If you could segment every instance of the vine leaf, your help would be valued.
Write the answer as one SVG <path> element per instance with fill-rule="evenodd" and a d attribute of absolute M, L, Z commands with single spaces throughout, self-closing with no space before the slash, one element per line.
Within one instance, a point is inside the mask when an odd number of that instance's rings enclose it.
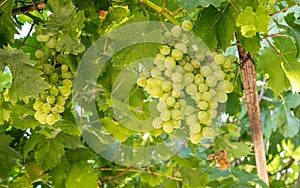
<path fill-rule="evenodd" d="M 98 186 L 97 183 L 97 176 L 92 167 L 88 164 L 84 162 L 76 162 L 71 165 L 68 174 L 68 176 L 65 183 L 66 187 L 75 188 L 88 187 L 95 188 Z"/>
<path fill-rule="evenodd" d="M 9 136 L 4 135 L 0 136 L 0 170 L 0 176 L 1 178 L 5 178 L 9 176 L 13 166 L 17 164 L 17 160 L 21 158 L 20 154 L 14 149 L 9 146 L 9 144 L 12 140 L 13 139 Z"/>
<path fill-rule="evenodd" d="M 222 48 L 224 50 L 231 45 L 231 41 L 235 38 L 233 34 L 237 29 L 235 22 L 237 17 L 241 10 L 248 6 L 252 6 L 256 4 L 252 4 L 247 1 L 236 0 L 234 1 L 223 3 L 221 8 L 217 8 L 211 5 L 200 12 L 200 14 L 197 20 L 194 25 L 195 25 L 193 32 L 200 38 L 205 42 L 210 49 L 218 48 Z"/>
<path fill-rule="evenodd" d="M 35 151 L 35 158 L 38 164 L 45 170 L 46 170 L 50 169 L 54 167 L 60 162 L 62 157 L 64 154 L 64 146 L 61 142 L 61 140 L 59 137 L 51 138 L 46 138 L 43 136 L 39 134 L 33 134 L 27 141 L 24 147 L 24 152 L 26 156 L 30 151 Z"/>
<path fill-rule="evenodd" d="M 0 99 L 0 124 L 1 126 L 4 122 L 9 120 L 12 112 L 13 111 L 9 110 L 8 105 L 4 102 L 2 96 Z"/>
<path fill-rule="evenodd" d="M 8 48 L 0 49 L 0 67 L 7 65 L 11 71 L 13 76 L 13 80 L 11 88 L 9 89 L 8 96 L 10 100 L 13 104 L 20 100 L 27 101 L 31 97 L 38 97 L 41 92 L 48 88 L 49 88 L 49 84 L 41 77 L 42 72 L 37 70 L 33 67 L 33 62 L 29 58 L 29 54 L 26 54 L 19 50 L 7 47 Z"/>
<path fill-rule="evenodd" d="M 141 178 L 141 181 L 148 184 L 152 187 L 154 187 L 160 185 L 163 181 L 164 179 L 161 177 L 156 176 L 151 174 L 143 173 L 145 174 L 142 174 L 140 178 Z"/>
<path fill-rule="evenodd" d="M 296 19 L 295 18 L 294 13 L 289 13 L 285 18 L 284 17 L 285 21 L 288 25 L 288 26 L 280 24 L 278 24 L 278 26 L 286 30 L 286 34 L 294 38 L 295 39 L 295 43 L 297 48 L 297 52 L 296 56 L 298 57 L 299 56 L 300 48 L 300 25 L 295 23 Z"/>
<path fill-rule="evenodd" d="M 189 12 L 192 12 L 193 11 L 200 5 L 204 7 L 208 7 L 209 5 L 213 5 L 215 7 L 220 7 L 222 2 L 226 1 L 224 0 L 188 0 L 190 1 L 182 0 L 176 0 L 176 3 L 177 1 L 179 5 Z"/>
<path fill-rule="evenodd" d="M 181 168 L 180 170 L 182 177 L 182 182 L 186 184 L 190 186 L 188 187 L 194 188 L 198 187 L 202 185 L 204 186 L 209 182 L 208 178 L 208 174 L 204 172 L 200 169 L 192 168 Z"/>
<path fill-rule="evenodd" d="M 295 92 L 300 92 L 300 82 L 299 84 L 300 76 L 300 64 L 296 58 L 296 49 L 293 42 L 290 38 L 283 38 L 273 37 L 275 47 L 276 46 L 277 50 L 273 49 L 269 47 L 263 50 L 261 54 L 258 58 L 258 67 L 257 65 L 258 70 L 269 74 L 269 85 L 274 92 L 275 96 L 278 96 L 281 92 L 290 87 Z"/>
<path fill-rule="evenodd" d="M 244 11 L 239 14 L 236 22 L 237 26 L 241 26 L 241 31 L 243 36 L 250 38 L 256 35 L 257 32 L 262 32 L 266 33 L 268 31 L 268 27 L 270 19 L 269 13 L 267 9 L 263 6 L 258 6 L 256 11 L 254 14 L 252 7 L 247 7 Z"/>
<path fill-rule="evenodd" d="M 1 47 L 8 44 L 9 42 L 13 42 L 14 40 L 14 34 L 18 32 L 16 28 L 17 28 L 17 24 L 15 24 L 11 18 L 12 14 L 13 0 L 9 0 L 1 7 L 0 8 L 0 29 L 1 27 L 0 34 L 0 47 Z M 5 1 L 1 1 L 1 3 L 3 2 Z"/>

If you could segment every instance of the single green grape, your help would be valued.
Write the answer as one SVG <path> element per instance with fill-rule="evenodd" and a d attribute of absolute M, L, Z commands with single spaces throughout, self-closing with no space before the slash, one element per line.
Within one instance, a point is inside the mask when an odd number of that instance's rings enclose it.
<path fill-rule="evenodd" d="M 50 38 L 50 36 L 48 35 L 38 34 L 36 38 L 38 40 L 36 41 L 43 42 L 47 42 Z"/>
<path fill-rule="evenodd" d="M 164 93 L 160 85 L 156 85 L 156 86 L 151 87 L 150 92 L 151 96 L 155 98 L 160 98 L 163 94 Z"/>
<path fill-rule="evenodd" d="M 34 110 L 42 110 L 42 107 L 44 103 L 45 102 L 39 99 L 37 99 L 35 103 L 33 105 Z"/>
<path fill-rule="evenodd" d="M 226 93 L 224 92 L 226 91 L 217 91 L 217 96 L 216 94 L 217 100 L 217 101 L 221 103 L 225 103 L 226 102 L 228 98 Z"/>
<path fill-rule="evenodd" d="M 167 106 L 172 107 L 175 105 L 176 101 L 176 100 L 173 96 L 169 96 L 166 101 Z"/>
<path fill-rule="evenodd" d="M 180 72 L 176 72 L 172 74 L 171 79 L 174 83 L 180 83 L 182 80 L 182 74 L 178 73 Z"/>
<path fill-rule="evenodd" d="M 190 139 L 193 144 L 197 144 L 201 141 L 202 137 L 202 135 L 198 133 L 194 134 L 192 134 L 190 138 Z"/>
<path fill-rule="evenodd" d="M 141 87 L 145 87 L 147 84 L 147 78 L 145 77 L 139 77 L 137 80 L 137 85 Z"/>
<path fill-rule="evenodd" d="M 56 104 L 60 105 L 64 105 L 65 103 L 65 98 L 63 96 L 59 95 L 56 97 Z"/>
<path fill-rule="evenodd" d="M 213 71 L 212 73 L 212 70 L 210 66 L 205 66 L 201 67 L 201 71 L 200 69 L 201 74 L 205 77 L 207 77 L 211 75 L 212 75 Z"/>
<path fill-rule="evenodd" d="M 190 114 L 194 113 L 195 109 L 193 106 L 189 105 L 187 105 L 184 109 L 183 113 L 185 114 L 183 115 L 192 115 Z"/>
<path fill-rule="evenodd" d="M 56 118 L 54 114 L 52 113 L 51 113 L 47 116 L 46 120 L 47 124 L 52 125 L 56 122 Z"/>
<path fill-rule="evenodd" d="M 61 86 L 60 88 L 59 86 L 59 91 L 62 96 L 67 97 L 71 94 L 71 89 L 70 88 L 65 86 Z"/>
<path fill-rule="evenodd" d="M 163 91 L 166 92 L 170 92 L 172 89 L 173 88 L 171 83 L 170 83 L 166 81 L 167 82 L 163 82 L 161 86 Z"/>
<path fill-rule="evenodd" d="M 231 93 L 232 92 L 234 88 L 232 83 L 230 81 L 226 80 L 224 80 L 226 87 L 225 93 L 226 92 L 227 93 Z"/>
<path fill-rule="evenodd" d="M 45 43 L 47 47 L 52 49 L 56 48 L 57 43 L 57 39 L 53 37 L 52 37 Z"/>
<path fill-rule="evenodd" d="M 196 122 L 194 123 L 192 123 L 189 128 L 190 128 L 190 133 L 193 134 L 199 133 L 201 131 L 201 127 L 200 123 Z"/>
<path fill-rule="evenodd" d="M 187 20 L 184 20 L 181 25 L 182 29 L 187 31 L 191 31 L 193 29 L 193 25 L 191 21 Z"/>
<path fill-rule="evenodd" d="M 50 82 L 52 83 L 56 83 L 59 79 L 59 75 L 58 74 L 54 72 L 55 73 L 52 73 L 49 77 Z"/>
<path fill-rule="evenodd" d="M 54 103 L 56 99 L 55 96 L 49 95 L 46 99 L 47 103 L 52 104 Z"/>
<path fill-rule="evenodd" d="M 176 66 L 176 62 L 174 58 L 170 56 L 169 56 L 165 58 L 164 64 L 167 69 L 171 70 L 175 68 Z"/>
<path fill-rule="evenodd" d="M 195 70 L 196 69 L 200 68 L 200 62 L 198 60 L 194 59 L 193 59 L 190 61 L 190 65 L 191 63 Z"/>
<path fill-rule="evenodd" d="M 167 134 L 168 132 L 168 134 L 173 132 L 174 128 L 172 121 L 167 121 L 163 122 L 163 123 L 162 127 L 163 125 L 163 129 Z"/>
<path fill-rule="evenodd" d="M 188 63 L 186 63 L 183 67 L 184 71 L 188 73 L 189 72 L 191 72 L 191 74 L 194 70 L 194 68 L 192 64 Z"/>
<path fill-rule="evenodd" d="M 190 95 L 195 95 L 197 93 L 197 89 L 198 90 L 196 85 L 194 84 L 190 84 L 186 86 L 186 93 Z"/>
<path fill-rule="evenodd" d="M 199 109 L 202 110 L 206 110 L 208 107 L 208 102 L 206 101 L 200 101 L 198 104 Z"/>
<path fill-rule="evenodd" d="M 44 103 L 42 106 L 42 110 L 44 113 L 48 113 L 51 112 L 52 108 L 51 104 L 47 103 Z"/>
<path fill-rule="evenodd" d="M 153 62 L 155 65 L 159 65 L 164 63 L 165 57 L 163 54 L 157 54 L 155 58 L 154 57 Z"/>
<path fill-rule="evenodd" d="M 203 92 L 201 96 L 202 100 L 207 101 L 207 102 L 211 101 L 212 97 L 212 96 L 211 92 Z"/>
<path fill-rule="evenodd" d="M 169 46 L 165 45 L 164 45 L 160 47 L 160 53 L 163 55 L 168 55 L 169 54 L 171 50 Z"/>
<path fill-rule="evenodd" d="M 59 93 L 58 89 L 54 87 L 53 86 L 50 90 L 50 95 L 55 96 L 57 96 Z"/>
<path fill-rule="evenodd" d="M 156 129 L 158 129 L 162 127 L 163 122 L 160 117 L 155 117 L 157 118 L 154 118 L 152 122 L 152 126 Z"/>
<path fill-rule="evenodd" d="M 61 71 L 63 72 L 67 72 L 69 68 L 68 65 L 64 64 L 62 65 L 61 66 Z"/>
<path fill-rule="evenodd" d="M 167 121 L 171 119 L 171 113 L 167 110 L 162 112 L 161 111 L 160 117 L 162 120 L 163 121 Z"/>
<path fill-rule="evenodd" d="M 213 73 L 213 75 L 218 79 L 216 80 L 220 81 L 224 80 L 225 76 L 225 73 L 221 70 L 215 70 Z"/>
<path fill-rule="evenodd" d="M 177 49 L 173 49 L 171 55 L 176 61 L 180 61 L 183 57 L 183 52 L 182 51 Z"/>
<path fill-rule="evenodd" d="M 208 87 L 205 83 L 201 83 L 203 84 L 200 84 L 198 88 L 199 92 L 203 92 L 201 93 L 208 91 Z"/>
<path fill-rule="evenodd" d="M 171 119 L 173 120 L 169 120 L 172 122 L 173 126 L 174 129 L 182 127 L 181 126 L 181 120 L 177 120 Z"/>
<path fill-rule="evenodd" d="M 231 59 L 226 57 L 225 60 L 224 65 L 223 63 L 223 67 L 225 70 L 229 70 L 231 67 L 232 66 Z"/>
<path fill-rule="evenodd" d="M 226 84 L 224 80 L 219 82 L 218 83 L 216 89 L 218 91 L 225 91 L 226 89 Z"/>
<path fill-rule="evenodd" d="M 215 87 L 217 84 L 217 78 L 215 76 L 211 75 L 212 76 L 208 76 L 205 81 L 208 86 L 211 87 Z"/>
<path fill-rule="evenodd" d="M 183 75 L 182 82 L 183 85 L 186 86 L 193 83 L 195 78 L 193 73 L 187 73 Z"/>
<path fill-rule="evenodd" d="M 181 36 L 182 32 L 182 30 L 180 26 L 176 25 L 171 29 L 171 33 L 173 37 L 178 38 Z"/>
<path fill-rule="evenodd" d="M 54 70 L 53 66 L 50 64 L 44 64 L 43 67 L 43 71 L 46 75 L 50 75 Z"/>
<path fill-rule="evenodd" d="M 167 32 L 164 33 L 164 37 L 167 39 L 169 39 L 173 36 L 172 35 L 171 33 L 167 31 Z"/>
<path fill-rule="evenodd" d="M 204 127 L 202 131 L 203 133 L 203 137 L 205 138 L 209 138 L 207 139 L 211 138 L 214 138 L 216 135 L 215 130 L 210 127 Z"/>
<path fill-rule="evenodd" d="M 34 118 L 37 120 L 39 120 L 39 118 L 43 113 L 44 115 L 44 112 L 40 110 L 37 110 L 34 115 Z"/>
<path fill-rule="evenodd" d="M 40 122 L 38 123 L 45 124 L 47 122 L 46 119 L 48 115 L 47 113 L 44 113 L 40 115 L 37 120 Z"/>
<path fill-rule="evenodd" d="M 72 76 L 71 72 L 67 71 L 61 73 L 62 78 L 66 79 L 67 78 L 71 78 Z"/>
<path fill-rule="evenodd" d="M 160 77 L 161 77 L 162 73 L 163 72 L 156 67 L 153 67 L 151 70 L 151 76 L 155 78 Z"/>
<path fill-rule="evenodd" d="M 172 119 L 176 120 L 180 120 L 182 117 L 181 111 L 177 109 L 173 109 L 171 112 Z"/>
<path fill-rule="evenodd" d="M 210 115 L 205 111 L 199 111 L 198 114 L 198 118 L 200 122 L 205 122 L 209 120 L 210 119 Z"/>
<path fill-rule="evenodd" d="M 45 57 L 45 55 L 43 51 L 39 49 L 35 51 L 35 57 L 39 59 L 41 59 Z"/>
<path fill-rule="evenodd" d="M 197 85 L 202 85 L 200 84 L 204 83 L 204 81 L 205 81 L 203 76 L 200 74 L 196 74 L 194 79 L 194 83 Z"/>
<path fill-rule="evenodd" d="M 198 121 L 197 116 L 196 114 L 193 114 L 189 115 L 186 119 L 186 123 L 190 125 L 197 122 Z"/>
<path fill-rule="evenodd" d="M 71 88 L 73 84 L 72 80 L 68 79 L 64 79 L 63 82 L 62 82 L 64 86 Z"/>
<path fill-rule="evenodd" d="M 177 49 L 181 51 L 185 54 L 186 54 L 188 50 L 186 45 L 182 43 L 176 43 L 174 47 L 176 48 L 174 49 Z"/>
<path fill-rule="evenodd" d="M 215 56 L 215 60 L 218 65 L 223 65 L 225 62 L 226 57 L 221 54 L 218 54 Z"/>

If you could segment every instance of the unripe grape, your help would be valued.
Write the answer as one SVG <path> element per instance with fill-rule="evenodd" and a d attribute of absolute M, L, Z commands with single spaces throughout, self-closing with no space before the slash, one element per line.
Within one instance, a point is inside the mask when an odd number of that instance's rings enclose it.
<path fill-rule="evenodd" d="M 176 101 L 174 97 L 173 96 L 169 96 L 166 101 L 166 104 L 171 107 L 173 107 L 175 105 Z"/>
<path fill-rule="evenodd" d="M 193 115 L 189 115 L 186 120 L 187 124 L 191 125 L 192 124 L 197 122 L 198 121 L 197 116 L 196 114 L 191 114 Z"/>
<path fill-rule="evenodd" d="M 210 119 L 210 115 L 205 111 L 199 111 L 198 114 L 198 118 L 200 121 L 201 122 L 205 122 L 209 120 Z"/>
<path fill-rule="evenodd" d="M 216 95 L 216 90 L 211 88 L 209 92 L 211 93 L 212 97 L 215 97 Z"/>
<path fill-rule="evenodd" d="M 193 29 L 193 25 L 192 22 L 188 20 L 184 20 L 182 23 L 181 27 L 183 27 L 181 28 L 187 31 L 191 31 Z"/>
<path fill-rule="evenodd" d="M 221 68 L 217 63 L 213 62 L 212 61 L 209 65 L 212 69 L 214 71 L 222 69 Z"/>
<path fill-rule="evenodd" d="M 197 121 L 196 123 L 192 123 L 190 126 L 190 133 L 193 134 L 199 133 L 201 130 L 201 126 Z"/>
<path fill-rule="evenodd" d="M 176 25 L 171 29 L 171 33 L 173 37 L 177 38 L 181 36 L 182 32 L 182 30 L 180 26 Z"/>
<path fill-rule="evenodd" d="M 191 115 L 195 110 L 193 106 L 187 105 L 184 109 L 183 113 L 185 114 L 183 115 Z"/>
<path fill-rule="evenodd" d="M 54 72 L 55 73 L 52 73 L 49 77 L 50 82 L 52 83 L 56 83 L 57 82 L 59 78 L 58 74 Z"/>
<path fill-rule="evenodd" d="M 216 101 L 212 101 L 211 103 L 211 107 L 212 109 L 216 109 L 218 106 L 218 102 Z"/>
<path fill-rule="evenodd" d="M 172 74 L 171 79 L 172 81 L 176 83 L 180 83 L 182 80 L 182 74 L 181 74 L 177 72 L 176 72 Z"/>
<path fill-rule="evenodd" d="M 50 95 L 55 96 L 57 96 L 59 93 L 58 89 L 54 87 L 50 89 Z"/>
<path fill-rule="evenodd" d="M 169 93 L 164 93 L 160 99 L 161 100 L 164 102 L 166 102 L 166 101 L 170 95 Z"/>
<path fill-rule="evenodd" d="M 181 111 L 177 109 L 175 109 L 171 111 L 171 113 L 172 119 L 176 120 L 180 120 L 182 116 L 181 113 Z"/>
<path fill-rule="evenodd" d="M 184 54 L 187 53 L 187 48 L 185 44 L 181 43 L 176 43 L 174 47 L 176 48 L 174 49 L 177 49 L 183 52 Z"/>
<path fill-rule="evenodd" d="M 71 89 L 70 88 L 65 86 L 61 86 L 59 89 L 60 94 L 65 97 L 68 97 L 71 93 Z"/>
<path fill-rule="evenodd" d="M 210 112 L 210 116 L 211 118 L 215 118 L 216 117 L 218 112 L 217 111 L 216 109 L 211 109 Z"/>
<path fill-rule="evenodd" d="M 194 84 L 190 84 L 186 86 L 186 93 L 190 95 L 195 95 L 197 93 L 197 89 L 198 90 L 196 85 Z"/>
<path fill-rule="evenodd" d="M 43 71 L 46 75 L 50 75 L 54 70 L 55 69 L 51 66 L 53 65 L 48 64 L 44 64 L 43 67 Z"/>
<path fill-rule="evenodd" d="M 233 89 L 233 84 L 229 81 L 228 80 L 224 80 L 226 87 L 225 93 L 226 92 L 227 93 L 231 93 L 232 92 L 234 88 Z"/>
<path fill-rule="evenodd" d="M 48 91 L 45 91 L 40 94 L 40 99 L 44 100 L 45 101 L 49 94 Z"/>
<path fill-rule="evenodd" d="M 212 97 L 212 96 L 211 92 L 204 92 L 204 94 L 203 92 L 201 96 L 202 100 L 207 101 L 211 101 Z"/>
<path fill-rule="evenodd" d="M 71 78 L 72 76 L 71 72 L 67 71 L 66 72 L 62 72 L 61 74 L 62 78 Z"/>
<path fill-rule="evenodd" d="M 201 93 L 208 91 L 208 87 L 205 83 L 201 83 L 203 84 L 200 84 L 198 88 L 199 92 L 203 92 Z"/>
<path fill-rule="evenodd" d="M 183 68 L 185 71 L 186 72 L 193 72 L 194 70 L 194 68 L 192 64 L 188 63 L 186 63 L 183 67 Z"/>
<path fill-rule="evenodd" d="M 155 129 L 158 129 L 162 127 L 162 124 L 163 122 L 160 117 L 157 117 L 153 119 L 152 124 Z"/>
<path fill-rule="evenodd" d="M 171 33 L 167 31 L 167 32 L 164 33 L 164 37 L 167 39 L 169 39 L 173 36 L 172 35 Z"/>
<path fill-rule="evenodd" d="M 177 49 L 173 49 L 171 54 L 173 58 L 177 61 L 180 61 L 183 57 L 183 52 L 182 51 Z"/>
<path fill-rule="evenodd" d="M 185 84 L 185 86 L 193 83 L 194 81 L 194 74 L 192 73 L 187 73 L 183 75 L 183 77 L 182 82 L 184 86 Z"/>
<path fill-rule="evenodd" d="M 199 53 L 198 51 L 195 55 L 195 58 L 199 61 L 201 62 L 205 60 L 205 55 L 201 50 Z"/>
<path fill-rule="evenodd" d="M 208 86 L 211 87 L 215 87 L 217 83 L 217 78 L 216 77 L 211 75 L 212 76 L 208 76 L 205 81 Z"/>
<path fill-rule="evenodd" d="M 157 67 L 153 67 L 151 70 L 151 76 L 155 78 L 160 77 L 161 77 L 162 74 L 161 69 L 160 71 Z"/>
<path fill-rule="evenodd" d="M 221 70 L 215 70 L 213 73 L 213 74 L 217 79 L 219 81 L 224 80 L 225 76 L 225 73 Z"/>
<path fill-rule="evenodd" d="M 161 86 L 163 91 L 166 92 L 170 92 L 172 90 L 172 86 L 171 83 L 170 83 L 166 81 L 167 82 L 163 82 Z"/>
<path fill-rule="evenodd" d="M 174 129 L 172 121 L 166 121 L 164 122 L 163 123 L 163 130 L 167 133 L 172 133 Z"/>
<path fill-rule="evenodd" d="M 68 79 L 64 79 L 63 82 L 62 82 L 64 86 L 71 88 L 73 84 L 72 80 Z"/>
<path fill-rule="evenodd" d="M 225 80 L 222 81 L 217 84 L 216 90 L 219 91 L 225 91 L 226 89 L 226 85 L 224 81 Z"/>
<path fill-rule="evenodd" d="M 63 72 L 67 72 L 68 70 L 68 65 L 64 64 L 62 65 L 61 66 L 61 71 Z"/>
<path fill-rule="evenodd" d="M 202 138 L 202 135 L 198 133 L 194 134 L 192 134 L 190 138 L 190 139 L 193 144 L 198 144 Z"/>
<path fill-rule="evenodd" d="M 176 67 L 176 63 L 175 59 L 169 56 L 165 58 L 164 64 L 167 69 L 171 70 L 175 68 Z"/>
<path fill-rule="evenodd" d="M 150 89 L 150 93 L 152 97 L 157 98 L 161 97 L 163 95 L 163 91 L 161 87 L 162 86 L 157 85 L 155 86 L 154 86 Z"/>
<path fill-rule="evenodd" d="M 171 113 L 167 110 L 165 111 L 160 114 L 160 119 L 161 117 L 162 121 L 166 121 L 170 120 L 171 116 Z"/>
<path fill-rule="evenodd" d="M 42 110 L 42 107 L 44 103 L 43 101 L 38 99 L 37 101 L 36 99 L 36 101 L 33 105 L 34 110 L 38 110 L 36 111 L 41 110 Z"/>
<path fill-rule="evenodd" d="M 56 38 L 52 37 L 46 42 L 46 45 L 47 47 L 52 49 L 55 48 L 56 48 L 57 40 Z"/>
<path fill-rule="evenodd" d="M 37 110 L 34 115 L 34 117 L 37 121 L 41 115 L 45 113 L 44 112 L 40 110 Z"/>
<path fill-rule="evenodd" d="M 164 64 L 161 64 L 157 65 L 157 68 L 161 71 L 167 70 L 166 69 L 166 68 Z"/>
<path fill-rule="evenodd" d="M 212 75 L 212 71 L 211 67 L 207 66 L 205 66 L 201 67 L 201 71 L 200 69 L 201 74 L 205 77 L 207 77 L 211 75 Z"/>
<path fill-rule="evenodd" d="M 45 57 L 45 55 L 43 51 L 38 49 L 38 50 L 35 51 L 35 56 L 36 58 L 41 59 Z"/>
<path fill-rule="evenodd" d="M 167 71 L 166 69 L 164 73 L 166 77 L 171 77 L 174 71 L 170 69 L 167 69 Z"/>
<path fill-rule="evenodd" d="M 226 69 L 230 69 L 232 64 L 230 59 L 229 58 L 225 58 L 225 63 L 224 61 L 223 68 Z"/>
<path fill-rule="evenodd" d="M 47 42 L 50 38 L 50 36 L 48 35 L 38 34 L 36 38 L 38 40 L 36 41 L 43 42 Z"/>
<path fill-rule="evenodd" d="M 180 96 L 180 91 L 178 91 L 178 90 L 174 88 L 172 91 L 171 95 L 175 98 L 179 98 Z"/>
<path fill-rule="evenodd" d="M 147 85 L 152 86 L 150 87 L 154 86 L 161 85 L 163 81 L 162 79 L 156 78 L 151 78 L 147 79 Z"/>
<path fill-rule="evenodd" d="M 157 54 L 155 58 L 154 57 L 153 62 L 155 65 L 159 65 L 164 63 L 165 57 L 163 54 Z"/>
<path fill-rule="evenodd" d="M 160 100 L 157 105 L 158 106 L 156 106 L 159 112 L 163 112 L 167 110 L 167 107 L 165 103 L 161 100 Z"/>
<path fill-rule="evenodd" d="M 141 87 L 145 87 L 147 83 L 147 78 L 145 77 L 139 77 L 137 80 L 137 85 Z"/>
<path fill-rule="evenodd" d="M 44 124 L 48 121 L 46 121 L 48 114 L 44 113 L 42 114 L 38 117 L 38 119 L 39 123 Z"/>
<path fill-rule="evenodd" d="M 173 107 L 175 109 L 181 109 L 181 103 L 180 102 L 176 102 Z"/>
<path fill-rule="evenodd" d="M 52 113 L 51 113 L 47 116 L 46 120 L 47 124 L 52 125 L 56 122 L 56 118 L 54 114 Z"/>
<path fill-rule="evenodd" d="M 46 99 L 47 103 L 52 104 L 54 103 L 56 99 L 55 100 L 55 96 L 49 95 Z"/>
<path fill-rule="evenodd" d="M 194 83 L 197 85 L 199 85 L 203 83 L 204 83 L 204 77 L 200 74 L 196 74 L 194 79 Z"/>
<path fill-rule="evenodd" d="M 215 56 L 215 60 L 218 65 L 223 65 L 225 62 L 225 58 L 226 60 L 225 56 L 222 55 L 222 54 L 218 54 Z"/>
<path fill-rule="evenodd" d="M 213 129 L 210 127 L 204 127 L 202 131 L 203 133 L 203 137 L 206 138 L 213 138 L 217 135 L 216 134 L 214 130 L 215 129 Z"/>
<path fill-rule="evenodd" d="M 200 101 L 198 104 L 199 109 L 202 110 L 206 110 L 208 108 L 208 104 L 207 101 Z"/>
<path fill-rule="evenodd" d="M 170 52 L 170 47 L 166 45 L 164 45 L 160 47 L 160 53 L 163 55 L 168 55 Z"/>
<path fill-rule="evenodd" d="M 169 120 L 172 122 L 173 126 L 173 128 L 176 128 L 174 129 L 179 128 L 181 127 L 181 121 L 180 120 L 176 120 L 172 119 L 173 120 Z"/>
<path fill-rule="evenodd" d="M 56 97 L 56 104 L 60 105 L 64 105 L 65 103 L 65 98 L 63 96 L 59 95 Z"/>
<path fill-rule="evenodd" d="M 47 103 L 46 103 L 42 105 L 42 110 L 44 113 L 48 113 L 51 112 L 52 109 L 51 104 Z"/>
<path fill-rule="evenodd" d="M 184 74 L 185 72 L 182 66 L 178 65 L 177 64 L 174 70 L 174 72 L 177 72 L 181 74 Z"/>
<path fill-rule="evenodd" d="M 194 59 L 193 58 L 190 62 L 194 68 L 195 69 L 201 68 L 200 67 L 200 62 L 198 60 Z"/>
<path fill-rule="evenodd" d="M 221 103 L 225 103 L 226 102 L 228 98 L 226 93 L 223 91 L 217 91 L 217 96 L 216 94 L 217 100 L 217 101 Z"/>

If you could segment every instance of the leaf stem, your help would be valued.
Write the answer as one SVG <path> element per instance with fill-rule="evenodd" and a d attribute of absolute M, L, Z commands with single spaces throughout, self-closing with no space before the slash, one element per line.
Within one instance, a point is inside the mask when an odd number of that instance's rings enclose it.
<path fill-rule="evenodd" d="M 281 12 L 287 11 L 289 9 L 293 7 L 298 5 L 298 3 L 295 3 L 295 4 L 289 7 L 286 7 L 282 9 L 271 14 L 268 15 L 271 16 L 271 17 Z"/>
<path fill-rule="evenodd" d="M 287 31 L 282 31 L 277 33 L 276 33 L 264 36 L 263 35 L 263 39 L 270 38 L 268 37 L 273 37 L 277 36 L 286 32 Z"/>
<path fill-rule="evenodd" d="M 267 38 L 265 39 L 274 51 L 274 52 L 280 56 L 282 55 L 275 47 Z"/>
<path fill-rule="evenodd" d="M 35 24 L 35 22 L 33 22 L 31 26 L 29 31 L 28 32 L 26 36 L 22 42 L 20 46 L 20 49 L 22 49 L 27 39 L 32 31 Z"/>
<path fill-rule="evenodd" d="M 4 0 L 0 5 L 0 7 L 4 6 L 7 2 L 9 0 Z"/>
<path fill-rule="evenodd" d="M 166 1 L 164 1 L 164 3 L 163 7 L 161 7 L 155 4 L 148 0 L 140 0 L 140 3 L 143 4 L 147 5 L 148 6 L 153 9 L 160 14 L 166 17 L 170 22 L 174 24 L 179 25 L 179 24 L 169 13 L 169 11 L 166 7 L 165 9 L 165 5 Z"/>

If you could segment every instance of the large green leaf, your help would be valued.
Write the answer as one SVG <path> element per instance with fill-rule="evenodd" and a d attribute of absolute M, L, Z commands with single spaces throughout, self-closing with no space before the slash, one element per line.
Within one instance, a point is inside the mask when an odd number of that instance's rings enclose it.
<path fill-rule="evenodd" d="M 181 168 L 180 170 L 182 177 L 182 179 L 183 183 L 187 184 L 190 188 L 194 188 L 201 187 L 205 186 L 208 182 L 208 174 L 204 172 L 201 169 L 197 168 Z"/>
<path fill-rule="evenodd" d="M 260 56 L 258 56 L 258 67 L 257 65 L 258 70 L 269 74 L 269 85 L 274 92 L 275 96 L 277 96 L 283 91 L 291 87 L 293 91 L 298 92 L 300 91 L 300 64 L 296 57 L 296 49 L 293 42 L 290 38 L 282 38 L 277 37 L 273 38 L 275 47 L 276 45 L 276 50 L 270 47 L 266 48 L 262 51 Z"/>
<path fill-rule="evenodd" d="M 33 62 L 29 58 L 29 54 L 22 53 L 23 51 L 10 48 L 0 49 L 0 67 L 7 65 L 11 71 L 13 76 L 13 80 L 12 85 L 8 93 L 9 98 L 12 103 L 15 103 L 20 100 L 28 101 L 29 97 L 38 97 L 41 92 L 48 88 L 49 88 L 49 84 L 41 77 L 42 73 L 33 67 Z"/>
<path fill-rule="evenodd" d="M 13 21 L 11 17 L 12 15 L 12 8 L 13 0 L 7 0 L 1 8 L 0 6 L 0 48 L 1 48 L 14 40 L 14 34 L 17 33 L 16 25 Z M 1 1 L 1 5 L 3 1 Z"/>
<path fill-rule="evenodd" d="M 234 0 L 229 2 L 223 3 L 221 7 L 217 8 L 212 5 L 208 7 L 201 11 L 199 17 L 195 23 L 195 28 L 194 26 L 193 32 L 203 40 L 207 45 L 210 49 L 219 48 L 225 49 L 230 46 L 231 42 L 234 38 L 234 33 L 237 29 L 236 23 L 237 16 L 240 12 L 240 11 L 248 6 L 254 6 L 257 4 L 253 1 Z"/>
<path fill-rule="evenodd" d="M 198 6 L 202 6 L 206 7 L 210 5 L 212 5 L 216 7 L 220 7 L 218 6 L 222 5 L 220 4 L 226 0 L 188 0 L 190 1 L 182 0 L 176 0 L 176 3 L 177 1 L 179 5 L 189 12 L 191 12 L 195 11 L 195 10 Z"/>
<path fill-rule="evenodd" d="M 6 121 L 8 121 L 10 117 L 12 112 L 11 111 L 8 106 L 8 104 L 3 101 L 3 97 L 0 97 L 0 125 L 1 125 Z"/>
<path fill-rule="evenodd" d="M 16 150 L 9 146 L 9 144 L 12 140 L 13 139 L 9 136 L 2 135 L 1 137 L 0 135 L 0 170 L 0 179 L 5 178 L 6 178 L 9 176 L 14 165 L 16 165 L 18 161 L 21 157 L 19 153 Z"/>
<path fill-rule="evenodd" d="M 72 164 L 68 173 L 67 179 L 65 184 L 67 188 L 80 188 L 84 187 L 93 188 L 97 188 L 98 184 L 97 182 L 97 178 L 96 174 L 91 166 L 85 162 L 77 162 Z"/>
<path fill-rule="evenodd" d="M 300 48 L 300 25 L 296 23 L 295 24 L 296 19 L 294 13 L 290 13 L 284 18 L 288 26 L 280 24 L 278 24 L 278 26 L 286 30 L 286 34 L 294 38 L 297 49 L 297 56 L 299 56 Z"/>
<path fill-rule="evenodd" d="M 231 186 L 232 187 L 236 188 L 253 187 L 248 183 L 253 182 L 254 182 L 258 184 L 263 188 L 268 188 L 268 187 L 256 174 L 252 174 L 247 172 L 243 170 L 234 170 L 232 174 L 238 178 L 236 184 Z"/>
<path fill-rule="evenodd" d="M 268 31 L 268 27 L 270 20 L 269 12 L 268 11 L 265 7 L 261 5 L 262 6 L 258 6 L 256 11 L 254 14 L 252 7 L 247 7 L 244 11 L 239 14 L 236 22 L 237 26 L 240 26 L 241 28 L 242 35 L 246 37 L 250 38 L 256 35 L 257 32 L 262 32 L 266 33 Z"/>

